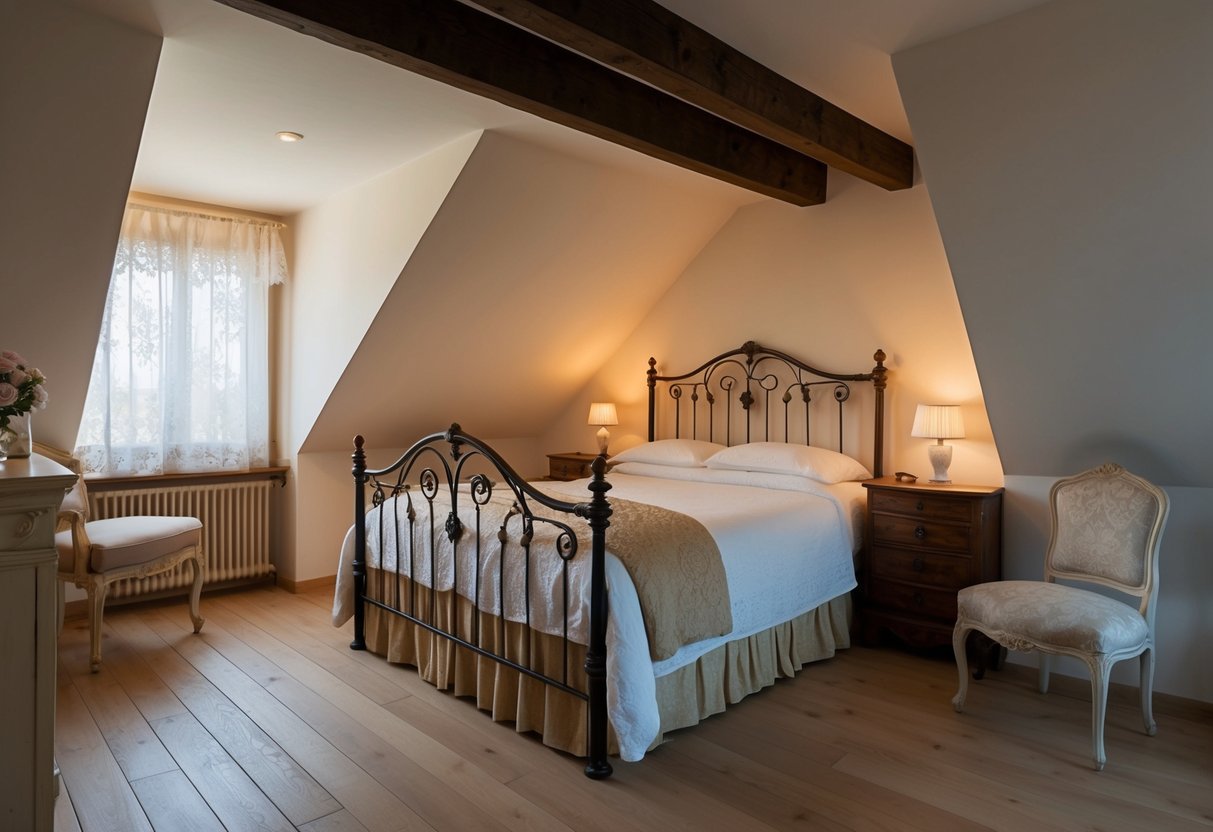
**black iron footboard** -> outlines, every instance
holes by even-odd
[[[587,777],[606,778],[613,772],[607,756],[605,535],[612,511],[605,493],[612,487],[605,479],[606,461],[602,455],[593,462],[589,502],[573,503],[553,499],[524,481],[493,449],[453,424],[449,430],[422,438],[386,469],[367,470],[363,436],[354,437],[353,472],[355,484],[354,635],[351,649],[365,650],[365,604],[370,604],[463,647],[587,702]],[[535,669],[527,655],[511,658],[505,655],[506,598],[504,573],[507,547],[511,542],[523,552],[525,625],[531,624],[531,546],[536,524],[545,524],[556,532],[556,553],[562,561],[564,602],[563,661],[559,675]],[[574,515],[588,522],[591,536],[588,644],[584,664],[586,691],[579,690],[569,679],[569,564],[579,554],[576,530],[559,517],[563,514]],[[408,572],[401,572],[401,561],[406,553],[396,549],[394,590],[379,598],[368,597],[366,492],[369,486],[373,507],[378,507],[377,550],[382,553],[389,510],[395,541],[407,532]],[[427,590],[428,602],[418,600],[418,568],[427,566],[432,585],[437,572],[437,542],[441,534],[454,546],[452,588],[438,607],[440,594],[433,585]],[[497,580],[501,654],[487,647],[481,624],[480,608],[482,580]],[[482,510],[503,488],[513,502],[496,531],[481,528]],[[460,599],[460,545],[471,548],[472,597]],[[496,575],[481,576],[486,541],[500,544]],[[414,552],[414,531],[427,523],[428,551]],[[471,625],[461,629],[456,605],[472,603]],[[473,530],[460,517],[460,500],[475,519]],[[468,464],[493,471],[497,474],[471,473]],[[401,575],[407,577],[408,592],[400,591]],[[554,513],[550,516],[536,514],[531,507]],[[446,518],[436,518],[435,511],[446,511]],[[515,526],[519,532],[512,538],[508,527]]]

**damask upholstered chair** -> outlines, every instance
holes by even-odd
[[[1115,662],[1140,656],[1140,688],[1142,715],[1148,736],[1157,733],[1152,707],[1155,604],[1158,585],[1158,550],[1170,506],[1164,491],[1113,463],[1056,482],[1050,492],[1052,531],[1046,556],[1044,581],[1005,581],[975,585],[960,591],[953,643],[959,674],[959,689],[952,703],[959,713],[967,696],[968,678],[965,647],[967,635],[976,629],[1009,649],[1040,652],[1039,692],[1048,692],[1051,655],[1068,655],[1084,660],[1091,675],[1093,756],[1096,771],[1105,768],[1104,727],[1110,669]],[[1139,600],[1135,607],[1097,592],[1057,583],[1058,579],[1106,586]]]
[[[87,591],[90,626],[90,665],[95,673],[100,667],[101,624],[105,599],[110,585],[117,581],[130,578],[143,578],[171,570],[188,560],[193,569],[190,597],[190,613],[195,633],[200,631],[204,622],[199,610],[205,563],[202,548],[202,522],[192,517],[133,516],[90,521],[88,496],[79,461],[63,450],[36,444],[35,451],[69,468],[77,474],[77,482],[64,499],[58,516],[55,540],[59,555],[58,579],[64,584],[71,583]]]

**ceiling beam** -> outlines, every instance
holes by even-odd
[[[756,134],[477,9],[452,0],[219,0],[227,5],[352,50],[683,167],[795,205],[814,205],[824,202],[826,168],[821,163],[768,138]]]
[[[520,26],[685,100],[846,172],[891,190],[912,187],[913,153],[911,146],[854,116],[778,74],[651,0],[465,0],[510,20]]]

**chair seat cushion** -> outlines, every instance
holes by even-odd
[[[201,521],[191,517],[134,516],[90,521],[85,525],[91,545],[90,554],[90,572],[101,572],[148,563],[192,545],[199,546],[201,539]],[[69,572],[75,570],[71,533],[69,529],[56,534],[55,540],[59,555],[60,570]]]
[[[1090,591],[1059,584],[1036,581],[1001,581],[972,586],[961,590],[958,595],[959,616],[972,622],[980,622],[985,628],[1038,642],[1100,655],[1143,645],[1149,635],[1147,624],[1135,608],[1114,599]]]

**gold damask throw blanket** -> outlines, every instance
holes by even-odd
[[[684,514],[648,504],[610,497],[612,513],[606,535],[606,549],[619,558],[628,570],[638,594],[653,661],[659,661],[670,657],[684,645],[730,633],[733,628],[729,592],[719,548],[707,529],[697,520]],[[592,542],[588,527],[578,533],[580,550],[588,553]],[[568,494],[548,491],[556,499],[568,500]]]

